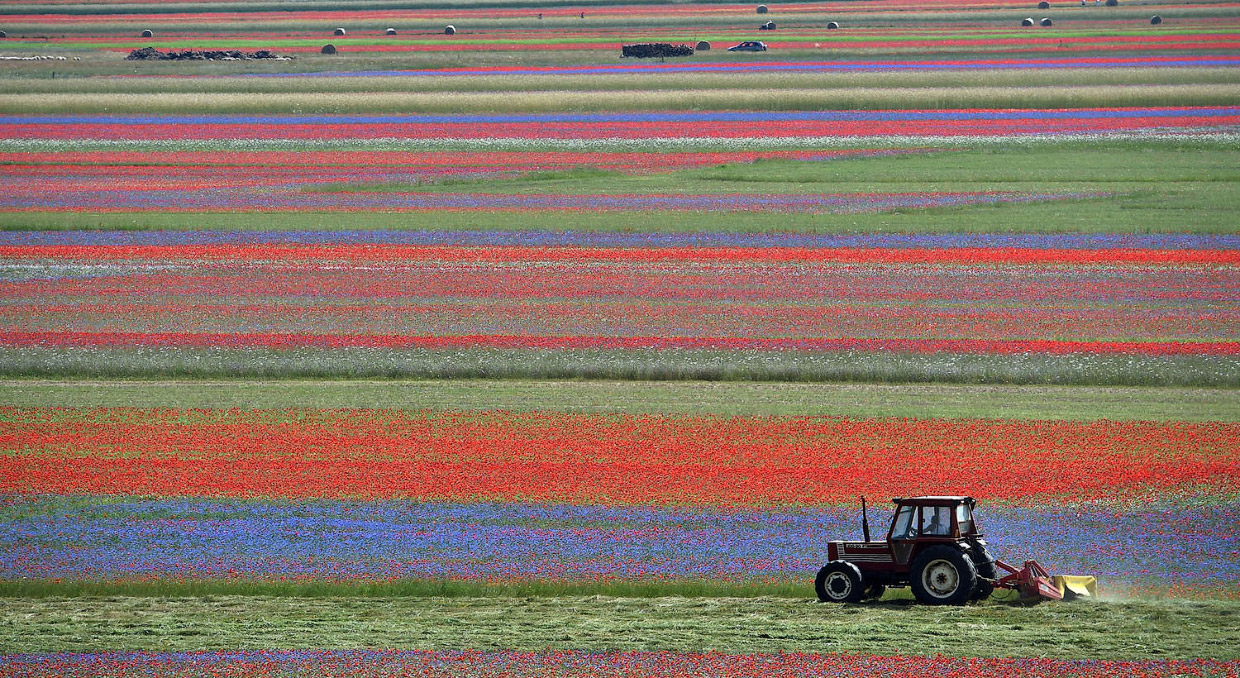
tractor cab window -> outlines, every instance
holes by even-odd
[[[916,507],[907,505],[901,507],[895,519],[891,535],[891,539],[915,539],[917,536],[917,525],[914,519],[916,512]]]
[[[971,508],[966,504],[959,504],[956,508],[956,516],[961,536],[968,536],[977,532],[973,519]]]
[[[924,506],[922,510],[922,534],[930,536],[951,536],[951,508],[944,506]]]

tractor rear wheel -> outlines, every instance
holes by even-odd
[[[994,586],[988,580],[979,577],[974,590],[970,598],[973,601],[979,601],[984,600],[990,597],[994,590]]]
[[[818,598],[821,602],[854,603],[861,602],[864,598],[866,592],[860,571],[855,564],[845,561],[836,560],[829,563],[818,571],[815,582],[815,588]]]
[[[964,605],[973,594],[977,584],[977,570],[972,560],[957,548],[940,545],[926,548],[912,562],[910,572],[910,584],[915,597],[924,604],[939,605]]]
[[[971,599],[977,601],[987,599],[993,593],[994,587],[991,581],[998,579],[998,571],[993,558],[983,543],[977,543],[970,552],[978,574],[978,580]]]

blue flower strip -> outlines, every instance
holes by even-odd
[[[376,580],[438,578],[491,581],[529,579],[563,581],[691,579],[735,582],[807,578],[825,563],[828,540],[860,538],[860,515],[856,509],[832,507],[751,509],[698,507],[550,505],[517,503],[422,503],[409,501],[269,500],[185,498],[99,498],[52,496],[10,496],[0,499],[0,579],[123,580],[137,578],[191,579],[240,577],[254,579]],[[1034,557],[1057,573],[1097,575],[1103,582],[1156,587],[1216,587],[1240,582],[1240,503],[1223,502],[1205,506],[1129,509],[981,506],[978,517],[996,556],[1017,565]],[[885,531],[882,509],[870,513],[877,534]]]

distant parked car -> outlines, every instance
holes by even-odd
[[[762,41],[745,41],[727,49],[728,52],[741,51],[763,52],[767,50],[767,46]]]

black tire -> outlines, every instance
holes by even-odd
[[[988,599],[994,593],[994,586],[987,580],[979,577],[976,584],[973,592],[970,598],[973,601],[980,601]]]
[[[971,598],[977,585],[977,570],[972,560],[956,547],[939,545],[926,548],[912,562],[910,572],[910,584],[915,597],[922,603],[932,605],[963,605]]]
[[[985,546],[979,543],[969,552],[978,573],[978,579],[971,599],[976,601],[985,600],[993,593],[994,587],[991,581],[998,579],[998,571],[993,557]]]
[[[837,560],[829,563],[818,571],[815,581],[815,590],[820,602],[857,603],[863,600],[866,592],[860,571],[855,564]]]

